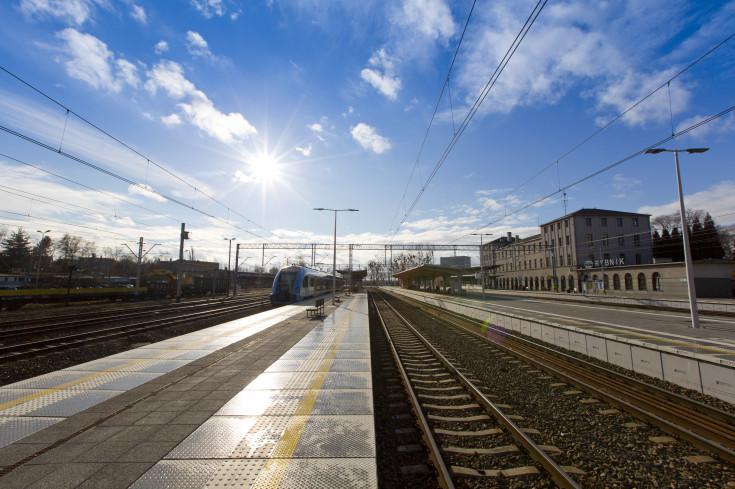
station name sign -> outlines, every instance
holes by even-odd
[[[625,262],[624,258],[620,257],[622,258],[611,259],[597,260],[593,261],[589,260],[584,262],[584,268],[595,268],[617,266],[624,266]]]

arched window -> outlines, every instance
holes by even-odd
[[[566,285],[566,278],[567,277],[563,276],[561,278],[561,291],[565,291],[567,290]]]
[[[609,279],[607,274],[604,274],[603,277],[603,285],[604,289],[609,290]]]
[[[630,273],[626,274],[624,278],[625,282],[625,290],[633,290],[633,285],[632,276]]]
[[[638,290],[646,290],[647,288],[646,281],[646,277],[644,273],[639,273],[638,276]]]
[[[574,290],[574,278],[571,274],[569,277],[569,289]]]
[[[661,291],[661,275],[657,272],[655,272],[652,276],[652,282],[653,290],[656,291]]]
[[[620,282],[620,278],[618,274],[614,274],[613,277],[613,286],[614,290],[620,290],[621,286]]]

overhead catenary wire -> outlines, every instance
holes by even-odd
[[[113,177],[138,188],[156,195],[181,206],[194,211],[209,218],[223,223],[262,239],[267,239],[251,231],[234,224],[214,215],[155,190],[142,184],[133,181],[127,178],[75,156],[62,151],[59,151],[48,145],[31,137],[18,132],[4,126],[0,125],[0,129],[8,133],[32,143],[98,171]]]
[[[182,178],[153,160],[145,156],[130,146],[80,115],[34,86],[8,70],[4,67],[0,65],[1,70],[58,106],[66,110],[67,121],[69,113],[73,115],[77,118],[102,134],[108,137],[146,161],[148,165],[152,164],[172,177],[187,186],[197,191],[207,198],[258,228],[278,238],[274,233],[227,206],[226,205]],[[248,230],[238,227],[227,221],[205,213],[193,207],[179,202],[169,197],[152,190],[147,183],[147,168],[146,171],[146,186],[132,182],[132,184],[149,191],[157,194],[162,197],[190,208],[211,218],[215,219],[260,238],[266,239]],[[61,142],[58,150],[53,150],[59,154],[66,155],[62,151]],[[113,176],[117,176],[104,170],[100,170]],[[53,149],[40,143],[48,149]],[[32,142],[37,142],[32,140],[26,139]],[[65,122],[64,131],[66,127]]]
[[[509,48],[508,49],[488,81],[470,109],[455,135],[453,136],[437,162],[428,178],[425,182],[394,232],[395,235],[408,218],[432,180],[437,173],[475,115],[481,105],[495,84],[498,79],[537,19],[547,2],[547,0],[539,0]]]

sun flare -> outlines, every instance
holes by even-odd
[[[251,178],[255,181],[261,184],[270,184],[279,178],[281,174],[280,165],[271,155],[264,154],[260,154],[252,158],[249,162]]]

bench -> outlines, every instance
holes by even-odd
[[[310,307],[306,309],[307,317],[311,317],[320,316],[324,315],[324,300],[325,299],[321,298],[316,300],[315,307]]]

